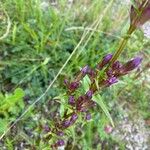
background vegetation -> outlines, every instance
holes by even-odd
[[[38,97],[42,95],[55,77],[70,55],[72,56],[70,60],[66,65],[53,85],[42,99],[28,111],[18,123],[14,125],[12,129],[7,133],[0,143],[1,149],[8,149],[12,150],[16,147],[22,149],[37,149],[41,150],[50,148],[50,143],[46,139],[43,126],[52,122],[55,112],[59,112],[63,111],[63,99],[58,102],[54,97],[62,95],[65,91],[63,81],[65,77],[72,79],[75,73],[82,67],[88,63],[92,68],[106,53],[114,53],[121,38],[125,33],[129,26],[129,16],[130,4],[117,0],[82,0],[71,3],[66,0],[60,0],[56,3],[49,2],[45,2],[38,0],[1,0],[0,5],[0,95],[0,136]],[[150,77],[148,73],[150,51],[149,50],[150,45],[149,40],[144,35],[142,30],[137,30],[132,36],[127,45],[124,51],[119,59],[125,62],[131,58],[138,55],[143,57],[142,65],[140,69],[142,73],[136,72],[126,76],[116,85],[101,92],[102,98],[111,114],[116,125],[121,120],[124,115],[126,109],[129,116],[136,119],[141,118],[147,121],[150,119],[150,104],[149,99],[150,95],[149,90]],[[71,149],[70,146],[74,145],[74,149],[109,149],[113,146],[117,146],[121,149],[125,149],[125,143],[112,136],[107,134],[104,130],[105,125],[109,124],[107,117],[102,113],[94,113],[92,119],[89,123],[77,126],[68,131],[68,140],[67,149]]]

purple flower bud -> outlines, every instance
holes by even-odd
[[[77,106],[81,104],[81,102],[82,104],[85,99],[85,97],[84,96],[80,96],[77,100]]]
[[[149,19],[150,21],[150,2],[149,0],[149,5],[145,8],[143,12],[140,20],[140,24],[142,25],[148,21]]]
[[[97,67],[98,69],[102,69],[103,67],[109,63],[112,58],[113,55],[111,54],[106,54],[108,55],[104,56],[102,62],[99,63]]]
[[[74,90],[78,88],[79,86],[79,82],[72,82],[70,85],[70,90]]]
[[[76,107],[77,111],[81,112],[85,112],[89,110],[88,109],[96,105],[96,103],[92,100],[87,99],[86,96],[80,96],[82,97],[78,97],[80,98],[78,99]]]
[[[60,131],[58,131],[57,134],[59,136],[64,136],[64,132]]]
[[[109,86],[119,81],[117,79],[116,77],[110,77],[112,78],[108,78],[106,81],[106,85]]]
[[[89,66],[87,65],[81,69],[81,71],[83,75],[87,74],[89,70]]]
[[[77,119],[78,117],[78,115],[74,113],[71,117],[70,122],[74,123]]]
[[[112,70],[114,71],[120,69],[120,67],[123,65],[118,61],[117,61],[113,63],[112,66]]]
[[[70,96],[69,99],[69,104],[73,106],[75,105],[75,100],[74,96]]]
[[[135,58],[130,61],[129,61],[120,68],[120,73],[122,74],[126,74],[130,71],[138,67],[139,65],[140,63],[141,65],[142,58],[138,57]]]
[[[111,60],[111,59],[113,55],[111,54],[107,54],[107,55],[103,57],[103,61],[101,62],[106,63]]]
[[[67,86],[69,82],[66,78],[64,81],[65,86],[66,84]]]
[[[46,132],[50,132],[51,130],[49,126],[47,125],[44,126],[44,131]]]
[[[92,78],[96,77],[95,76],[95,71],[91,69],[88,70],[88,75]]]
[[[50,132],[51,130],[51,128],[47,125],[44,126],[44,131],[46,132]]]
[[[58,145],[56,146],[61,146],[65,145],[65,144],[64,140],[60,139],[61,140],[58,140],[56,144]]]
[[[144,0],[141,2],[143,3],[136,3],[137,7],[136,9],[134,6],[131,6],[130,16],[130,20],[131,24],[135,26],[136,27],[138,27],[142,25],[150,19],[150,1],[148,0],[147,1],[147,2]]]
[[[85,118],[86,120],[90,120],[91,118],[91,114],[90,113],[86,113],[86,117]]]
[[[114,76],[113,73],[112,69],[109,69],[106,73],[108,77],[113,77]]]
[[[87,91],[86,95],[90,100],[92,98],[93,92],[94,91],[90,90],[88,91]]]
[[[65,128],[69,127],[70,125],[70,120],[65,120],[62,122],[62,126]]]

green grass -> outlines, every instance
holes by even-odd
[[[50,116],[53,111],[59,109],[60,105],[56,102],[54,102],[53,98],[62,94],[65,92],[63,81],[65,77],[72,79],[75,73],[81,67],[87,64],[93,67],[106,53],[114,53],[117,48],[119,40],[125,33],[129,26],[128,19],[128,12],[129,6],[124,7],[123,5],[119,4],[115,0],[111,1],[98,0],[88,1],[81,0],[80,2],[75,2],[70,9],[66,1],[61,0],[56,7],[50,6],[46,10],[42,10],[40,6],[40,0],[2,0],[0,4],[0,38],[0,50],[0,91],[5,95],[8,93],[12,93],[17,88],[22,88],[25,94],[24,100],[25,110],[40,96],[44,93],[48,86],[56,76],[59,71],[73,52],[74,54],[61,72],[54,84],[47,93],[17,124],[12,133],[8,132],[0,146],[5,146],[11,150],[24,140],[27,144],[27,148],[35,147],[41,149],[46,149],[49,147],[49,143],[40,139],[38,135],[41,134],[42,138],[45,136],[41,127],[47,122],[51,123],[52,119]],[[131,104],[134,104],[134,111],[140,110],[139,113],[145,118],[149,118],[148,98],[149,98],[147,83],[146,80],[143,85],[137,81],[141,79],[141,77],[137,80],[132,80],[133,74],[123,78],[122,81],[118,85],[104,91],[103,92],[102,96],[107,104],[111,103],[119,105],[124,102]],[[103,126],[109,122],[102,114],[94,113],[93,121],[86,125],[75,127],[68,132],[68,140],[70,136],[70,142],[74,141],[74,148],[78,147],[77,142],[81,148],[84,144],[85,150],[91,150],[93,146],[93,139],[99,138],[97,150],[104,139],[108,139],[107,135],[105,135]],[[148,51],[149,47],[148,40],[144,38],[143,33],[139,30],[133,34],[120,58],[124,62],[136,55],[141,51],[149,56],[150,55]],[[115,120],[120,112],[113,112],[113,108],[109,107],[109,111]],[[24,112],[21,108],[18,114],[15,115],[16,118]],[[32,134],[34,138],[29,137],[30,133]],[[149,60],[145,59],[143,65]],[[9,115],[10,119],[12,117],[10,113]],[[10,28],[6,25],[10,25],[11,22]],[[7,34],[3,37],[6,32]],[[95,123],[97,120],[98,124]]]

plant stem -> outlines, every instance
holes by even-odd
[[[118,49],[113,56],[113,57],[110,62],[107,68],[105,69],[108,70],[111,65],[116,61],[114,60],[118,60],[117,59],[123,50],[127,43],[129,39],[131,34],[135,31],[135,27],[131,25],[128,31],[127,30],[127,34],[123,39],[123,41],[122,39],[119,45],[119,48]]]

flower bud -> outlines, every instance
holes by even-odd
[[[148,0],[143,0],[142,3],[140,3],[136,2],[137,8],[136,8],[133,6],[131,6],[130,17],[131,25],[135,25],[133,26],[138,27],[142,25],[148,21],[149,19],[150,21],[150,1]]]
[[[123,65],[118,61],[117,61],[113,63],[112,66],[112,70],[114,71],[120,69],[120,67]]]
[[[107,76],[109,77],[113,77],[114,76],[113,71],[114,70],[110,69],[106,71]]]
[[[94,91],[90,90],[88,91],[87,91],[86,95],[90,100],[92,98],[93,92]]]
[[[71,117],[70,122],[74,123],[77,119],[78,117],[78,115],[74,113]]]
[[[61,139],[56,142],[58,143],[56,143],[58,147],[61,146],[65,145],[65,144],[64,140]]]
[[[44,131],[46,132],[50,132],[51,130],[51,128],[47,125],[44,126]]]
[[[88,75],[89,75],[92,80],[95,76],[96,75],[94,70],[90,69],[88,71]]]
[[[75,100],[74,96],[70,96],[69,99],[69,104],[73,106],[75,105]]]
[[[64,132],[60,131],[58,131],[57,134],[59,136],[64,136]]]
[[[87,74],[89,70],[89,66],[87,65],[81,69],[82,74],[85,75]]]
[[[65,128],[69,127],[71,123],[70,124],[70,120],[65,120],[62,122],[62,126]]]
[[[66,78],[64,81],[65,86],[66,84],[67,86],[69,82]]]
[[[108,78],[106,81],[106,86],[109,86],[113,84],[118,82],[117,78],[115,77],[110,77],[112,78]]]
[[[138,57],[135,58],[129,61],[120,68],[120,74],[123,74],[121,75],[126,74],[130,71],[136,68],[141,64],[142,58]]]
[[[140,24],[142,25],[148,21],[149,19],[150,21],[150,2],[149,0],[149,4],[144,10],[141,17]]]
[[[79,86],[79,82],[71,82],[70,87],[69,85],[70,90],[74,90],[73,91],[77,89]]]
[[[91,109],[90,108],[95,106],[97,104],[92,100],[90,100],[86,98],[86,96],[83,97],[82,95],[81,98],[80,96],[77,102],[76,109],[81,112],[85,112],[89,110],[87,109]]]
[[[108,55],[104,56],[102,62],[99,63],[97,67],[98,69],[102,69],[103,67],[109,63],[112,58],[113,55],[111,54],[106,54]]]
[[[90,113],[86,113],[86,117],[85,118],[86,120],[90,120],[91,118],[91,114]]]

